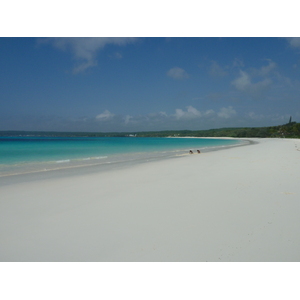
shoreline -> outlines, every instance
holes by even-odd
[[[233,147],[218,151],[207,152],[200,155],[186,155],[179,159],[167,159],[117,168],[106,172],[99,172],[96,167],[94,172],[81,170],[81,174],[61,176],[57,176],[58,172],[53,172],[53,176],[6,185],[0,187],[0,236],[2,243],[0,250],[0,261],[98,261],[105,262],[142,261],[146,262],[155,261],[213,262],[224,261],[246,262],[255,261],[300,261],[300,235],[299,202],[300,188],[298,182],[298,175],[300,167],[300,140],[288,139],[253,139],[252,147]]]
[[[111,155],[112,161],[102,162],[98,162],[91,160],[82,160],[81,164],[75,161],[70,164],[70,160],[50,165],[49,163],[45,162],[44,165],[41,161],[39,168],[35,167],[36,169],[26,171],[16,172],[15,173],[7,172],[0,173],[0,187],[3,181],[14,176],[19,177],[30,176],[34,174],[40,174],[44,178],[46,178],[48,172],[63,172],[67,174],[70,169],[69,175],[72,171],[79,170],[79,172],[81,168],[86,168],[87,171],[89,167],[90,168],[98,168],[100,173],[109,170],[112,165],[114,170],[118,165],[121,169],[125,166],[129,166],[144,163],[163,160],[168,159],[179,158],[186,155],[191,155],[187,152],[181,149],[174,151],[159,151],[124,154],[120,155],[126,159],[121,160],[116,159],[119,155]],[[201,153],[205,153],[213,151],[218,151],[223,150],[228,148],[246,146],[250,144],[256,143],[248,139],[238,138],[241,142],[240,144],[229,145],[223,146],[216,146],[200,148],[201,149]],[[184,138],[195,138],[193,137],[181,137]],[[87,162],[83,165],[83,161]],[[27,181],[29,179],[24,179]],[[195,149],[192,150],[196,151]]]

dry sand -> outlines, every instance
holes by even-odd
[[[76,176],[49,176],[43,179],[7,183],[0,186],[0,261],[200,261],[300,261],[300,186],[299,182],[300,160],[300,140],[276,139],[253,139],[257,144],[200,154],[188,155],[180,158],[146,163],[104,172],[82,173],[78,168]]]

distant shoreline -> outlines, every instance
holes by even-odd
[[[159,137],[178,136],[183,137],[187,136],[204,137],[221,137],[244,138],[300,138],[300,123],[290,121],[289,123],[281,125],[264,127],[238,127],[222,128],[202,130],[172,130],[150,131],[146,131],[138,132],[140,131],[120,132],[68,132],[46,131],[18,131],[14,130],[6,131],[0,131],[0,136],[9,136],[16,135],[24,136],[22,135],[38,136],[67,137],[65,136],[74,137],[145,137]]]

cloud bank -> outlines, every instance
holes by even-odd
[[[135,115],[137,116],[127,115],[123,116],[114,114],[107,110],[97,115],[94,119],[90,119],[90,122],[98,121],[99,131],[112,125],[115,129],[109,131],[139,131],[162,130],[198,129],[206,129],[220,127],[227,125],[230,125],[230,121],[234,122],[237,115],[236,110],[232,107],[223,107],[218,110],[209,109],[201,111],[192,106],[187,106],[185,109],[177,108],[174,113],[168,114],[164,112],[151,113],[146,115]]]
[[[152,113],[145,115],[119,115],[106,110],[93,117],[83,117],[71,118],[52,116],[39,116],[31,115],[16,117],[9,117],[1,118],[0,123],[1,130],[17,130],[40,131],[59,131],[100,132],[133,132],[150,131],[173,130],[203,130],[216,128],[233,127],[252,127],[254,122],[256,126],[272,126],[287,123],[290,116],[289,114],[267,113],[269,114],[259,112],[251,111],[241,113],[236,111],[233,106],[223,107],[216,109],[200,110],[192,106],[188,106],[185,108],[178,108],[172,113],[160,112]],[[300,117],[300,113],[295,113],[293,117]]]

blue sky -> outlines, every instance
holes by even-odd
[[[163,38],[142,37],[138,38],[116,37],[67,38],[1,37],[0,42],[0,130],[98,131],[102,132],[117,131],[136,131],[184,129],[196,130],[226,127],[242,127],[270,126],[287,123],[291,114],[296,122],[300,122],[300,38],[248,38],[205,37],[201,38]]]

